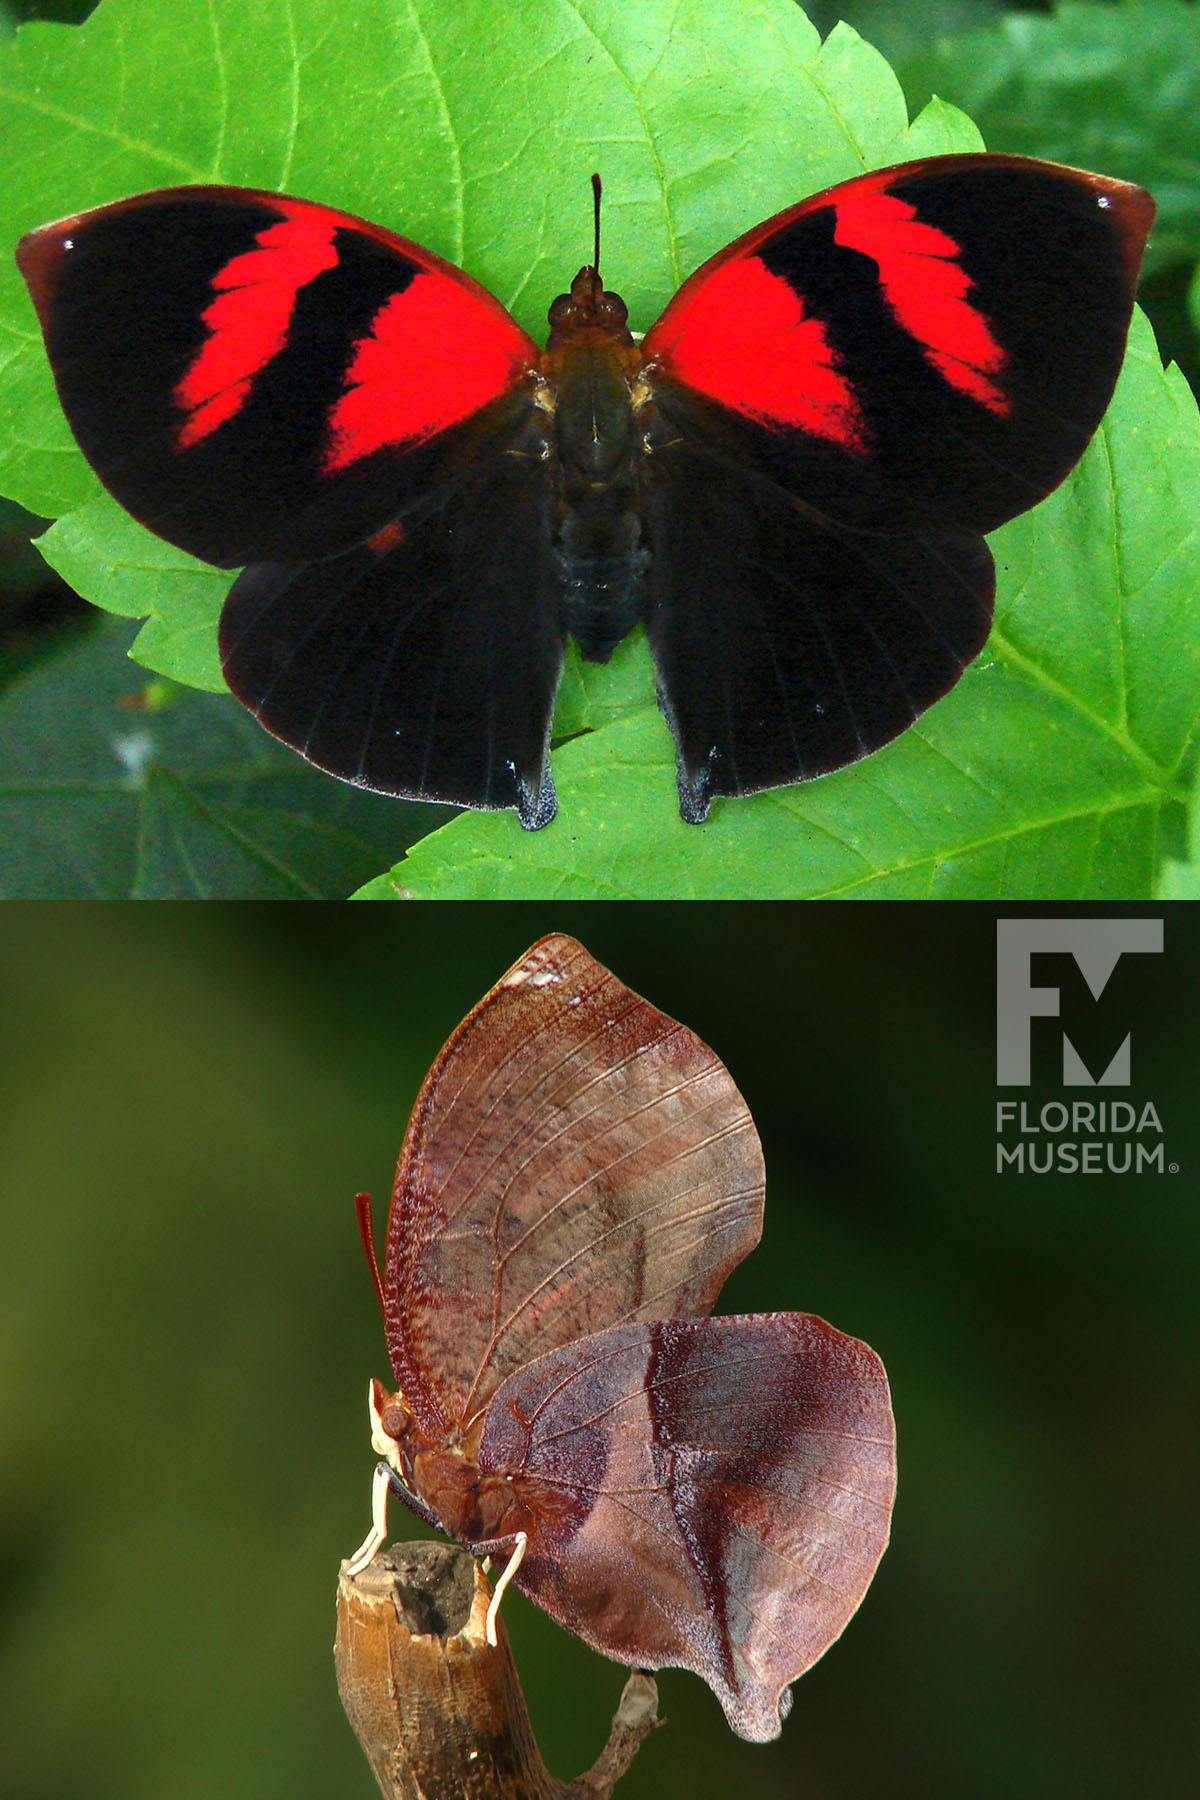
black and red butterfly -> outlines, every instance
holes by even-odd
[[[199,186],[149,192],[40,228],[22,239],[17,257],[38,309],[63,408],[85,455],[118,501],[165,539],[238,575],[221,614],[221,654],[228,685],[272,733],[342,780],[393,794],[483,808],[514,807],[527,828],[547,824],[555,810],[548,741],[567,635],[598,662],[639,622],[645,627],[676,752],[682,817],[702,822],[713,800],[804,779],[851,762],[889,741],[954,684],[989,632],[995,571],[982,535],[1039,501],[1068,474],[1102,419],[1118,374],[1153,203],[1141,188],[1053,164],[986,154],[936,157],[858,177],[788,209],[742,236],[693,273],[639,344],[593,263],[552,306],[544,351],[476,281],[417,245],[334,209],[261,191]]]

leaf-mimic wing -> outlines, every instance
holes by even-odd
[[[637,997],[570,938],[555,936],[533,947],[477,1006],[441,1051],[419,1095],[401,1155],[388,1229],[384,1290],[389,1353],[403,1398],[427,1436],[440,1440],[454,1423],[476,1421],[499,1382],[533,1358],[588,1334],[623,1323],[707,1314],[728,1274],[757,1242],[761,1228],[763,1168],[757,1135],[744,1102],[722,1064],[695,1035]]]
[[[894,1484],[894,1430],[884,1367],[869,1348],[809,1315],[773,1314],[629,1325],[555,1351],[509,1377],[491,1401],[480,1446],[480,1471],[508,1478],[534,1520],[515,1583],[553,1617],[606,1655],[633,1666],[690,1668],[710,1684],[738,1734],[759,1742],[775,1737],[791,1700],[785,1689],[834,1642],[858,1606],[887,1543]]]

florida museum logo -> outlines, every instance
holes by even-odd
[[[1027,1090],[1025,1094],[997,1099],[996,1173],[1135,1174],[1178,1172],[1168,1158],[1162,1122],[1154,1101],[1135,1089],[1133,1030],[1101,1003],[1123,958],[1163,952],[1162,919],[998,919],[997,920],[997,1086]],[[1058,975],[1055,981],[1034,975],[1033,957],[1067,958],[1048,965]],[[1066,1010],[1080,1023],[1071,1026],[1083,1047],[1074,1042],[1063,1019]],[[1064,1007],[1064,989],[1072,988],[1071,1008]],[[1053,1098],[1041,1098],[1034,1090],[1053,1090]],[[1035,1030],[1034,1020],[1058,1021]]]

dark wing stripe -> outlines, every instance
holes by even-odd
[[[209,334],[173,390],[174,401],[188,415],[176,435],[180,449],[195,444],[233,416],[248,395],[253,378],[281,350],[286,340],[298,291],[324,270],[336,267],[335,224],[300,217],[287,217],[257,233],[255,248],[235,255],[215,272],[210,283],[217,296],[200,317]]]
[[[923,346],[928,360],[951,384],[1000,416],[1008,412],[1010,403],[994,378],[1003,374],[1007,359],[982,310],[969,299],[976,287],[960,263],[961,247],[949,234],[919,219],[917,206],[886,191],[891,175],[885,174],[857,183],[836,202],[836,243],[869,255],[876,262],[883,292],[901,327]]]

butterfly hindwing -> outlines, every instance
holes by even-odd
[[[775,1737],[791,1700],[785,1690],[838,1636],[859,1604],[886,1545],[894,1486],[894,1429],[884,1368],[870,1349],[808,1314],[770,1314],[626,1325],[549,1353],[511,1376],[494,1395],[480,1444],[479,1469],[509,1479],[538,1519],[514,1582],[552,1616],[610,1658],[639,1667],[689,1667],[709,1683],[738,1734],[758,1742]]]
[[[683,817],[702,821],[716,795],[749,793],[826,772],[861,757],[899,733],[953,685],[988,636],[994,587],[992,559],[980,534],[952,522],[897,510],[882,493],[849,524],[802,505],[747,458],[714,454],[730,424],[698,396],[681,397],[676,418],[701,414],[694,432],[681,432],[652,458],[646,517],[653,552],[647,577],[646,631],[658,675],[661,702],[675,739]],[[681,505],[681,494],[703,492],[703,507]]]
[[[40,228],[23,239],[17,255],[39,313],[62,405],[81,447],[107,487],[128,510],[169,541],[222,567],[266,560],[301,561],[345,551],[384,526],[441,479],[446,456],[482,409],[529,378],[538,349],[487,290],[429,252],[378,227],[321,205],[255,190],[198,186],[149,192]]]
[[[884,744],[952,685],[986,637],[994,583],[983,534],[1038,501],[1066,476],[1100,422],[1119,370],[1152,203],[1140,188],[1052,165],[1003,156],[950,156],[877,172],[828,191],[764,223],[712,259],[686,282],[643,342],[654,415],[648,431],[648,630],[666,712],[675,730],[684,817],[703,818],[713,795],[749,792],[835,768]]]
[[[515,395],[494,402],[482,434],[486,446],[504,445],[504,455],[465,455],[454,474],[400,521],[342,556],[304,564],[254,564],[239,575],[221,612],[221,664],[230,687],[268,729],[318,765],[354,783],[396,795],[489,808],[515,807],[524,826],[539,827],[555,813],[549,761],[550,726],[565,645],[549,543],[550,490],[539,435]]]

